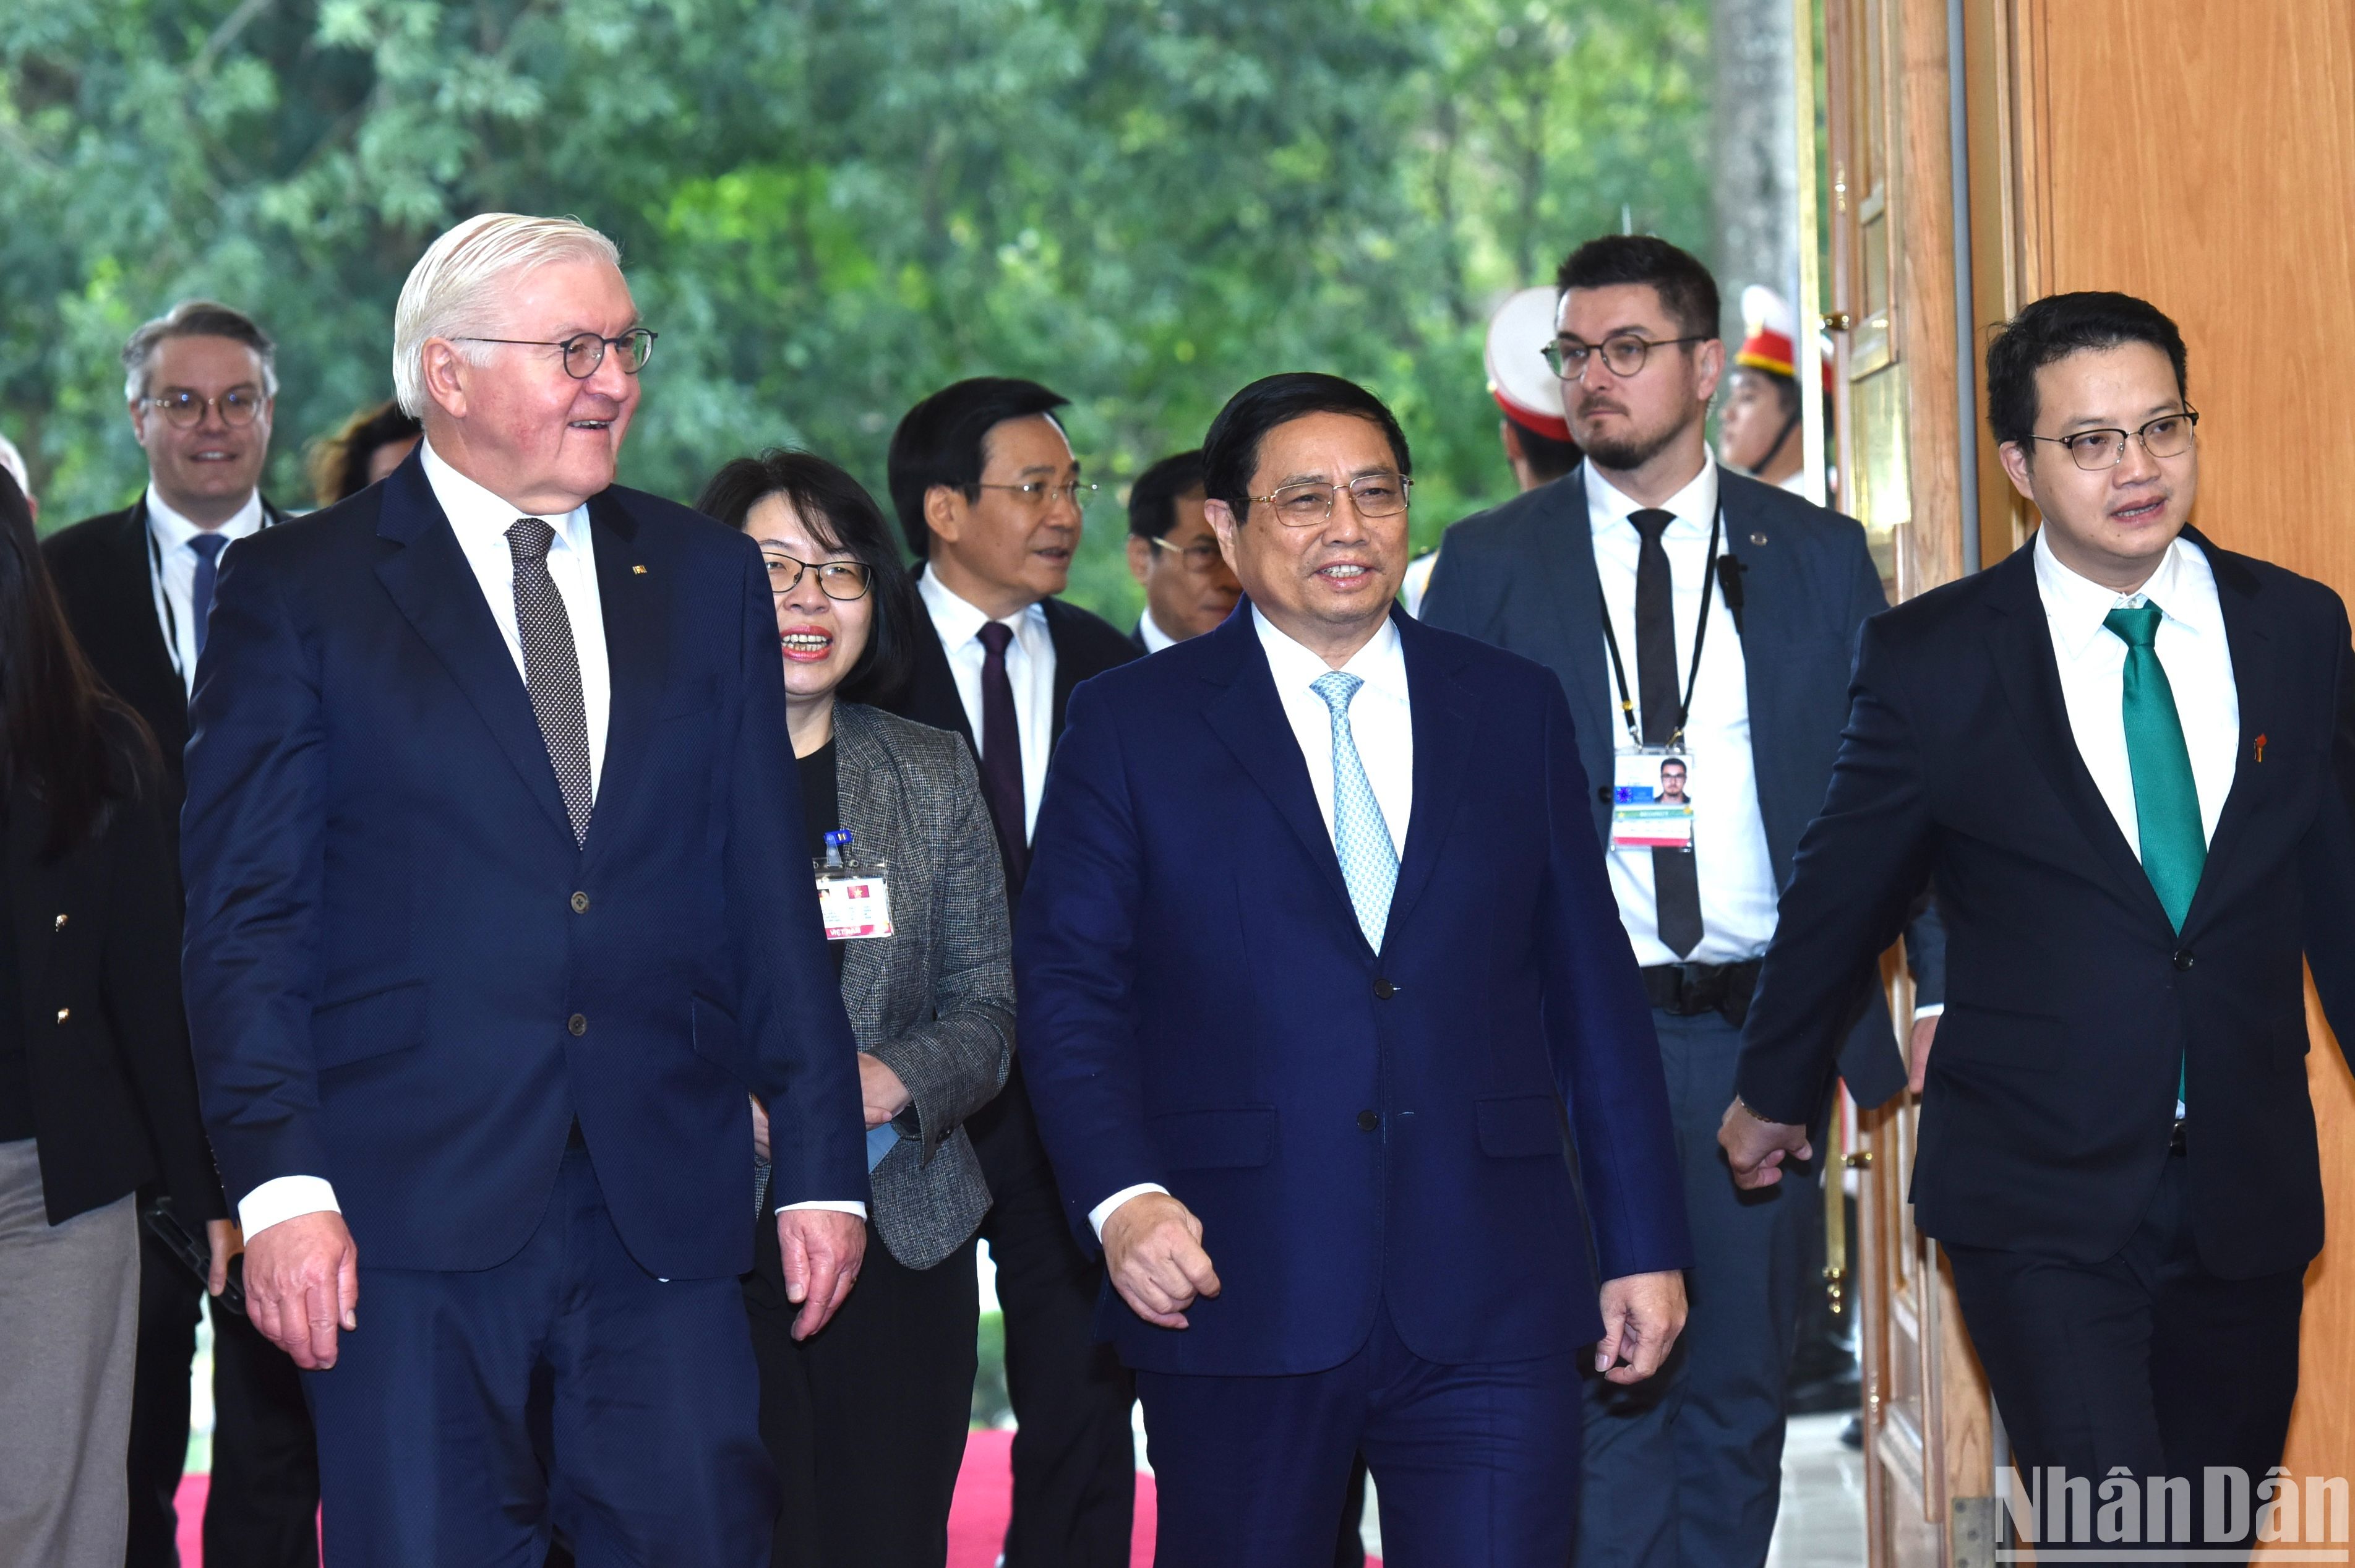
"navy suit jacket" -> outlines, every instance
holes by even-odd
[[[1754,773],[1768,850],[1779,888],[1787,887],[1798,839],[1823,803],[1847,709],[1848,682],[1859,626],[1888,605],[1859,524],[1721,466],[1718,484],[1728,527],[1721,548],[1734,567],[1723,575],[1744,654]],[[1421,610],[1423,622],[1479,638],[1544,663],[1561,678],[1579,727],[1582,762],[1597,785],[1590,800],[1598,842],[1607,842],[1613,750],[1624,731],[1607,659],[1583,467],[1449,528]],[[1906,1072],[1878,985],[1855,997],[1839,1067],[1858,1102],[1875,1105],[1904,1087]],[[1934,912],[1922,912],[1906,933],[1921,1004],[1943,1001],[1944,935]]]
[[[1029,1092],[1077,1233],[1094,1248],[1087,1211],[1122,1188],[1158,1181],[1199,1216],[1224,1292],[1193,1305],[1186,1330],[1150,1327],[1107,1290],[1101,1317],[1127,1363],[1141,1370],[1235,1375],[1309,1372],[1336,1366],[1365,1343],[1382,1303],[1414,1353],[1454,1364],[1563,1353],[1600,1337],[1596,1278],[1683,1267],[1690,1259],[1655,1032],[1584,810],[1585,777],[1559,683],[1527,661],[1395,615],[1408,672],[1414,740],[1412,814],[1382,950],[1364,939],[1246,601],[1219,630],[1096,677],[1076,689],[1045,796],[1015,953]]]
[[[609,741],[586,848],[577,848],[527,688],[416,456],[382,484],[316,516],[253,536],[225,559],[193,703],[183,849],[188,898],[185,984],[207,1121],[231,1199],[281,1175],[330,1179],[365,1262],[382,1268],[479,1270],[513,1256],[540,1221],[576,1115],[620,1238],[642,1267],[668,1278],[738,1275],[751,1265],[744,1213],[754,1181],[748,1089],[771,1109],[777,1201],[867,1198],[855,1050],[812,896],[770,595],[757,549],[743,536],[668,502],[615,486],[589,503],[613,688]]]

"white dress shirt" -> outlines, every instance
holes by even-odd
[[[1007,674],[1012,694],[1022,759],[1026,843],[1033,835],[1052,747],[1053,694],[1057,656],[1043,609],[1036,603],[1002,621],[1014,634],[1006,655]],[[942,584],[934,573],[926,570],[918,576],[918,588],[939,636],[978,752],[986,745],[981,682],[987,652],[977,635],[991,617]]]
[[[1746,660],[1739,631],[1721,594],[1710,591],[1710,624],[1686,728],[1703,937],[1692,953],[1681,958],[1658,938],[1652,854],[1614,850],[1605,855],[1613,891],[1639,965],[1744,962],[1761,955],[1775,931],[1778,894],[1758,798],[1748,709]],[[1636,654],[1636,587],[1641,539],[1628,517],[1641,507],[1588,464],[1582,466],[1597,573],[1640,726],[1642,695]],[[1660,508],[1676,516],[1661,539],[1671,569],[1678,690],[1690,673],[1718,498],[1718,470],[1713,454],[1706,454],[1700,474]],[[1632,743],[1617,716],[1616,677],[1611,677],[1614,727],[1609,740],[1614,752]]]
[[[1375,635],[1339,668],[1363,680],[1348,707],[1351,735],[1395,850],[1402,859],[1412,804],[1413,743],[1411,702],[1401,645],[1395,625],[1386,619]],[[1285,715],[1300,749],[1329,838],[1334,831],[1334,778],[1331,710],[1313,684],[1334,667],[1277,628],[1254,605],[1252,615]],[[1138,1195],[1168,1190],[1156,1182],[1119,1189],[1091,1209],[1090,1221],[1099,1237],[1114,1211]]]
[[[1146,653],[1149,655],[1173,645],[1180,639],[1172,636],[1160,627],[1148,604],[1139,617],[1138,633]]]
[[[151,583],[158,625],[164,634],[167,651],[188,695],[192,696],[198,662],[193,590],[198,557],[189,541],[208,532],[233,542],[250,536],[264,528],[265,516],[258,488],[231,517],[213,530],[203,529],[165,503],[151,481],[145,494]],[[222,549],[220,560],[225,562],[228,549]]]
[[[555,532],[546,559],[551,578],[564,602],[579,661],[591,760],[592,802],[600,781],[610,724],[611,680],[588,509],[585,504],[564,515],[541,517]],[[506,530],[526,514],[441,460],[429,440],[422,446],[424,473],[487,602],[522,681],[526,669],[514,598],[514,560]],[[311,1212],[340,1211],[330,1182],[316,1175],[290,1175],[264,1181],[237,1205],[240,1225],[248,1240],[271,1225]],[[781,1208],[827,1210],[865,1216],[864,1202],[813,1201]]]

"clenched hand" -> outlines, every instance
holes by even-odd
[[[1185,1311],[1199,1297],[1217,1297],[1221,1288],[1210,1259],[1201,1245],[1203,1228],[1199,1219],[1173,1196],[1146,1192],[1120,1205],[1105,1221],[1102,1237],[1108,1273],[1114,1288],[1140,1318],[1165,1328],[1187,1328]]]

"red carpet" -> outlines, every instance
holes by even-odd
[[[948,1568],[993,1568],[1010,1510],[1010,1432],[976,1431],[970,1435],[949,1522]],[[179,1520],[178,1544],[184,1568],[201,1568],[200,1522],[209,1483],[208,1476],[193,1473],[184,1477],[177,1497]],[[1151,1477],[1138,1476],[1133,1552],[1133,1568],[1150,1568],[1155,1536],[1156,1494]],[[1380,1568],[1380,1559],[1369,1559],[1369,1568]]]

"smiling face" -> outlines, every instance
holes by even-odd
[[[135,435],[147,453],[156,492],[167,506],[201,527],[216,527],[236,514],[256,489],[267,457],[273,407],[263,396],[264,378],[260,358],[248,346],[225,336],[168,336],[156,345],[148,365],[147,400],[129,406]],[[174,427],[152,400],[181,392],[211,401],[193,427]],[[218,400],[234,390],[260,402],[260,411],[250,422],[236,426],[223,419]]]
[[[1379,630],[1399,592],[1408,560],[1408,511],[1365,518],[1346,489],[1335,496],[1330,516],[1320,524],[1295,528],[1279,521],[1271,504],[1254,501],[1239,522],[1226,503],[1214,499],[1207,505],[1209,518],[1245,594],[1280,630],[1338,667]],[[1354,415],[1318,411],[1275,426],[1261,439],[1248,494],[1262,497],[1292,484],[1345,485],[1365,476],[1398,474],[1398,459],[1380,425]]]
[[[594,374],[578,380],[566,372],[558,343],[582,332],[616,338],[639,323],[629,291],[618,269],[600,261],[559,261],[513,273],[495,283],[503,302],[491,335],[528,344],[482,344],[432,337],[422,345],[427,433],[436,452],[464,473],[524,512],[548,517],[568,512],[612,485],[626,428],[639,400],[640,380],[623,369],[623,354],[609,349]]]
[[[1697,468],[1701,457],[1703,421],[1723,366],[1723,345],[1714,341],[1651,347],[1640,369],[1626,378],[1612,372],[1600,351],[1591,354],[1578,379],[1562,381],[1565,414],[1575,442],[1597,466],[1618,474],[1635,473],[1660,463]],[[1689,336],[1664,306],[1657,289],[1648,283],[1568,290],[1558,307],[1558,336],[1598,347],[1614,336],[1630,334],[1657,345]]]
[[[2178,455],[2155,459],[2131,432],[2117,466],[2089,471],[2079,468],[2068,449],[2049,441],[2003,444],[1998,453],[2017,489],[2035,503],[2049,530],[2048,542],[2056,558],[2080,575],[2126,594],[2141,588],[2187,521],[2197,493],[2199,453],[2196,441]],[[2167,354],[2152,345],[2132,341],[2111,348],[2080,350],[2040,368],[2035,374],[2037,402],[2036,436],[2057,438],[2100,427],[2137,432],[2150,421],[2184,411],[2182,393]]]
[[[824,592],[816,571],[802,571],[799,581],[787,588],[795,572],[791,565],[780,565],[780,557],[813,566],[830,561],[857,563],[858,558],[812,528],[783,493],[772,493],[756,501],[746,515],[743,528],[772,561],[771,582],[782,591],[774,598],[788,703],[800,704],[827,700],[856,666],[868,641],[873,619],[873,592],[858,599],[836,600]]]
[[[1242,589],[1220,551],[1218,537],[1207,519],[1205,493],[1198,487],[1174,500],[1177,520],[1158,541],[1132,534],[1128,545],[1132,573],[1146,589],[1148,613],[1164,634],[1181,641],[1213,631],[1234,608]]]
[[[984,462],[977,496],[970,496],[950,486],[935,486],[927,494],[925,515],[932,532],[927,568],[952,592],[999,620],[1064,590],[1083,526],[1080,507],[1066,492],[1080,477],[1080,466],[1060,425],[1045,414],[1001,421],[988,432],[983,442]],[[1037,494],[1023,495],[1020,485],[1040,485]]]

